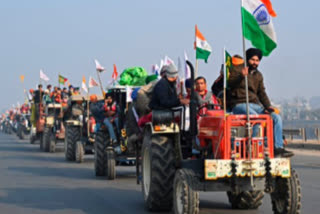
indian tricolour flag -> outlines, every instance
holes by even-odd
[[[212,49],[208,42],[207,42],[205,38],[202,34],[198,29],[197,24],[195,27],[195,36],[196,36],[195,40],[196,58],[197,59],[204,59],[207,64],[207,61],[210,54],[212,51]]]
[[[272,8],[270,0],[242,0],[242,18],[243,34],[246,39],[250,40],[253,46],[261,50],[264,56],[268,56],[277,46],[277,42],[271,15],[275,18],[276,14]]]

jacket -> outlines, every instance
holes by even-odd
[[[153,93],[151,101],[149,105],[150,109],[154,110],[168,109],[179,106],[180,105],[180,101],[178,98],[177,92],[175,86],[175,82],[170,83],[167,79],[168,78],[162,78],[162,79],[158,81],[153,90]]]
[[[228,108],[233,108],[237,104],[246,102],[245,78],[242,73],[243,64],[238,66],[234,66],[230,69],[230,73],[228,83],[230,90],[230,99]],[[251,103],[262,104],[264,108],[268,109],[271,105],[270,101],[266,93],[264,84],[263,80],[263,76],[261,72],[257,70],[252,70],[254,71],[249,71],[248,78],[248,88],[249,102]]]

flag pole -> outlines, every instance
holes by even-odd
[[[252,168],[252,162],[251,164],[252,158],[252,144],[251,127],[250,120],[249,103],[248,84],[248,75],[246,75],[245,77],[245,81],[246,99],[246,110],[247,122],[246,129],[247,127],[248,141],[248,145],[249,143],[248,149],[249,154],[250,168]],[[247,66],[246,48],[245,44],[244,29],[244,20],[242,15],[243,1],[244,0],[239,0],[241,1],[241,5],[240,10],[241,8],[241,13],[242,31],[242,36],[243,50],[244,68],[248,67]],[[250,178],[251,186],[253,186],[253,175],[251,170],[250,172]]]
[[[103,97],[105,94],[105,92],[104,92],[101,80],[100,75],[98,69],[97,71],[96,69],[98,78],[100,86],[100,87],[102,94]]]
[[[198,76],[198,59],[196,59],[196,65],[195,74],[195,78],[199,77]]]
[[[90,132],[89,128],[90,114],[90,108],[89,104],[90,106],[90,100],[89,102],[90,96],[89,98],[90,93],[90,89],[88,86],[87,99],[87,136],[89,139],[89,130]]]

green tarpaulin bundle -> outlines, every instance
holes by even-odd
[[[120,85],[139,86],[145,85],[145,82],[148,75],[145,69],[141,67],[132,67],[124,70],[120,76],[120,80],[119,83]]]

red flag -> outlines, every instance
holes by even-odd
[[[113,79],[116,80],[118,76],[118,74],[117,69],[115,64],[112,66],[114,66],[114,70],[112,76]]]
[[[99,85],[95,79],[93,79],[90,75],[89,82],[89,88],[90,88],[94,87],[99,86]]]

